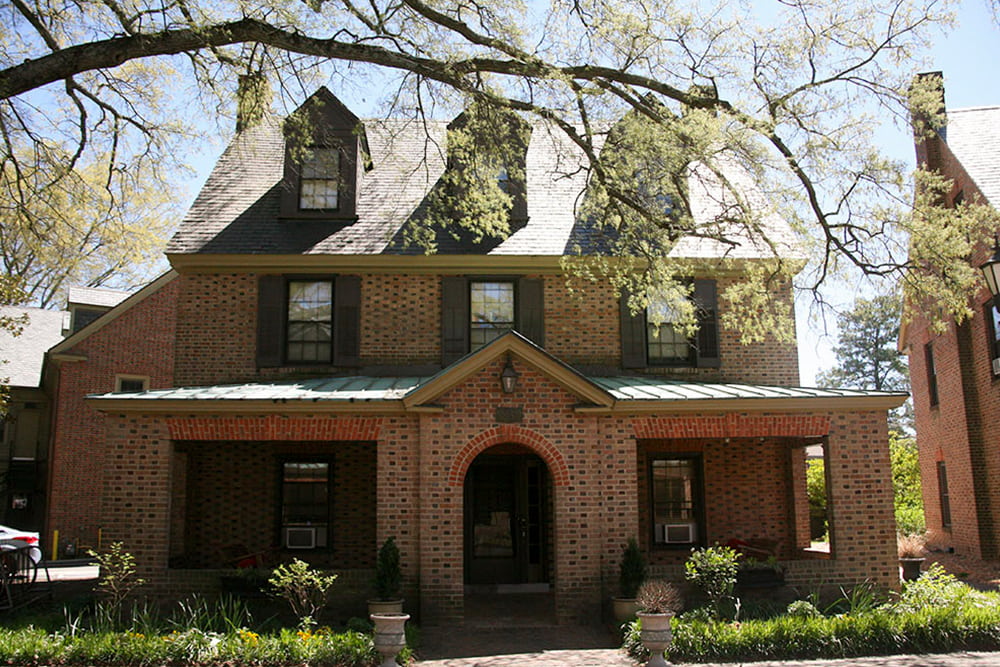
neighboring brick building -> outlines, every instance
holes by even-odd
[[[46,350],[61,339],[64,323],[69,313],[37,308],[1,306],[0,317],[19,321],[20,333],[16,336],[8,329],[0,328],[0,385],[5,385],[9,391],[6,405],[0,407],[0,523],[22,530],[40,531],[45,516],[46,474],[49,445],[49,424],[51,403],[43,388],[43,368]]]
[[[104,393],[89,373],[148,375],[148,388],[89,397],[77,418],[96,429],[75,440],[56,435],[56,461],[96,466],[86,488],[100,499],[82,506],[87,516],[73,515],[73,484],[54,485],[50,529],[69,530],[74,524],[103,526],[104,539],[125,541],[150,583],[166,593],[212,586],[234,544],[252,550],[273,547],[342,573],[336,590],[363,598],[378,544],[390,536],[400,545],[408,606],[428,624],[463,619],[466,598],[482,585],[551,590],[558,622],[592,619],[616,587],[618,562],[627,539],[638,536],[656,571],[676,578],[691,547],[739,538],[772,540],[794,583],[893,586],[898,580],[885,410],[902,403],[904,395],[799,388],[796,348],[773,340],[743,347],[719,319],[717,292],[762,255],[750,242],[730,251],[726,270],[706,244],[684,240],[676,251],[694,261],[693,289],[702,328],[691,341],[665,326],[658,337],[601,282],[570,294],[560,263],[565,252],[588,241],[573,213],[584,179],[566,160],[576,153],[555,135],[536,128],[525,154],[527,183],[511,185],[521,217],[508,239],[478,246],[443,237],[434,256],[411,251],[403,227],[421,214],[445,167],[445,124],[359,120],[323,89],[303,105],[317,120],[309,160],[300,171],[276,121],[244,129],[225,152],[167,250],[174,271],[100,331],[61,347],[63,388]],[[805,487],[805,446],[823,444],[828,464],[832,551],[830,558],[810,551]],[[776,237],[792,238],[784,221],[770,219]],[[775,287],[774,298],[792,301],[791,288]],[[504,376],[517,382],[510,393],[500,385]]]
[[[908,353],[927,527],[932,543],[978,559],[1000,560],[1000,427],[1000,342],[1000,314],[985,286],[969,298],[974,316],[959,325],[949,324],[944,333],[936,334],[916,309],[900,338]],[[986,203],[996,207],[1000,201],[1000,106],[948,110],[946,126],[940,128],[934,137],[916,144],[917,163],[950,179],[953,183],[943,205],[954,206],[961,201]],[[984,263],[993,251],[981,246],[968,258],[973,267]]]
[[[48,510],[43,546],[59,555],[81,553],[88,547],[97,548],[104,521],[103,503],[105,474],[110,467],[105,448],[105,416],[85,402],[85,396],[113,391],[133,391],[173,386],[174,321],[176,308],[176,274],[170,271],[132,295],[110,291],[102,295],[105,301],[113,299],[120,304],[100,315],[95,298],[89,298],[85,321],[71,327],[69,335],[49,350],[46,388],[54,406],[51,422],[52,448],[49,464]],[[70,288],[71,296],[104,291]],[[71,308],[71,312],[77,316],[82,310]]]

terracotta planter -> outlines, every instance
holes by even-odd
[[[613,617],[617,626],[630,622],[635,619],[638,608],[635,598],[626,598],[614,597],[612,600],[612,607]]]
[[[669,664],[664,657],[664,652],[669,646],[671,639],[671,629],[670,625],[674,614],[670,613],[656,613],[638,612],[637,616],[641,623],[640,638],[643,644],[650,652],[651,656],[646,667],[664,667]]]
[[[899,558],[899,562],[902,570],[902,581],[913,581],[919,578],[921,571],[921,565],[926,559],[922,557],[917,558]]]
[[[405,631],[405,623],[411,617],[404,613],[386,613],[382,614],[371,614],[370,618],[375,626],[374,642],[376,651],[383,657],[379,667],[396,667],[395,656],[406,646]]]
[[[376,614],[398,614],[403,613],[403,605],[404,601],[401,597],[400,599],[391,600],[371,599],[367,601],[368,607],[369,615]]]

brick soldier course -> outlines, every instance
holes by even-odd
[[[324,89],[303,106],[321,101],[347,161],[367,142],[373,168],[352,170],[341,195],[350,199],[351,218],[285,212],[285,200],[298,192],[298,171],[288,168],[280,122],[266,121],[236,135],[167,250],[174,271],[57,350],[64,391],[60,420],[88,425],[87,437],[58,437],[49,529],[65,535],[103,527],[103,540],[123,540],[154,590],[165,594],[214,589],[233,545],[295,556],[340,572],[337,603],[345,615],[362,615],[378,544],[392,536],[400,548],[406,606],[427,625],[463,621],[468,599],[484,587],[551,591],[555,623],[593,622],[616,589],[618,560],[629,537],[637,537],[658,575],[675,577],[691,547],[736,539],[769,539],[793,584],[849,585],[867,580],[887,589],[898,582],[885,414],[903,395],[799,388],[796,349],[772,338],[747,346],[719,320],[724,287],[742,279],[740,265],[765,258],[748,242],[726,266],[694,245],[694,288],[703,324],[687,358],[667,367],[648,363],[647,326],[601,281],[570,291],[560,260],[579,232],[573,209],[583,181],[552,176],[573,151],[541,128],[534,133],[524,189],[528,214],[507,240],[476,246],[442,238],[438,255],[419,255],[402,245],[400,233],[446,166],[426,159],[425,141],[444,146],[444,123],[421,128],[358,121]],[[328,363],[290,362],[289,284],[298,280],[330,286]],[[287,461],[323,464],[328,475],[309,488],[322,490],[327,545],[301,549],[286,542],[291,492],[281,475]],[[666,544],[654,512],[653,460],[690,461],[683,483],[692,511],[690,539]],[[809,553],[804,449],[823,444],[829,472],[832,554]],[[469,282],[503,283],[513,293],[513,328],[480,348],[470,342]],[[149,376],[145,392],[114,393],[114,373]],[[516,390],[505,393],[498,379],[510,370],[517,374]],[[791,302],[790,288],[777,285],[772,298]],[[782,221],[772,220],[777,235],[792,236]],[[75,503],[77,491],[96,500]],[[431,171],[417,179],[419,164]]]

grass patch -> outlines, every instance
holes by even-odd
[[[932,568],[918,580],[907,585],[895,599],[879,604],[864,604],[849,600],[830,607],[827,615],[816,613],[795,613],[738,622],[713,620],[703,613],[689,613],[673,620],[673,643],[667,653],[672,662],[718,662],[793,659],[830,659],[906,653],[925,653],[1000,649],[1000,594],[975,591],[938,568]],[[634,626],[626,633],[625,647],[633,657],[644,660],[648,657],[639,640],[638,628]]]

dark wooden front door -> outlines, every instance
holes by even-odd
[[[537,583],[545,581],[545,507],[546,467],[536,455],[480,455],[469,468],[465,487],[465,558],[466,584],[508,584]]]

